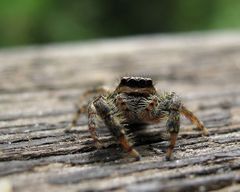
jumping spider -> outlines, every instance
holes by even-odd
[[[184,115],[187,118],[194,124],[196,125],[198,129],[202,131],[203,135],[208,135],[208,131],[200,120],[190,111],[184,106],[178,96],[173,92],[157,93],[156,89],[155,89],[151,78],[133,77],[123,77],[116,89],[112,92],[102,89],[98,89],[87,92],[82,96],[87,98],[90,94],[97,93],[99,96],[89,103],[79,107],[72,122],[71,126],[66,129],[67,132],[71,127],[76,126],[77,121],[81,113],[88,113],[88,125],[91,136],[98,148],[102,146],[102,145],[96,133],[97,123],[98,116],[105,124],[109,130],[123,148],[132,156],[137,160],[141,159],[139,153],[133,148],[131,143],[128,140],[125,128],[126,124],[130,125],[137,124],[155,124],[165,119],[166,119],[166,126],[167,130],[170,134],[170,139],[166,154],[166,159],[170,160],[176,141],[180,126],[180,114]]]

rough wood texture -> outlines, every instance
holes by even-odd
[[[16,191],[22,192],[63,191],[207,191],[240,191],[240,33],[207,33],[205,34],[192,34],[157,36],[149,36],[73,44],[24,48],[0,51],[0,174],[5,182],[0,182],[0,186],[7,182]],[[140,162],[132,162],[126,155],[113,141],[108,133],[104,131],[101,138],[107,143],[107,148],[100,150],[94,148],[87,129],[85,116],[81,118],[73,133],[66,134],[62,131],[70,122],[74,109],[74,103],[85,89],[100,85],[114,86],[117,82],[120,75],[149,75],[157,82],[156,87],[160,90],[172,90],[180,94],[185,102],[204,122],[210,133],[210,137],[202,137],[184,118],[182,122],[181,131],[174,154],[175,160],[168,162],[164,161],[165,150],[168,143],[164,137],[165,124],[151,126],[144,132],[140,131],[136,132],[136,145],[143,157]]]

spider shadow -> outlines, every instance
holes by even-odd
[[[169,137],[166,133],[164,125],[159,124],[155,125],[137,124],[126,125],[125,129],[129,140],[133,145],[136,150],[140,153],[142,157],[146,157],[156,155],[156,153],[160,155],[165,152],[166,148],[165,144]],[[90,137],[91,136],[81,137],[82,138],[90,138],[85,141],[81,142],[84,147],[81,150],[82,153],[86,153],[84,156],[88,159],[87,161],[92,163],[97,162],[106,163],[114,161],[117,163],[124,163],[136,161],[128,155],[122,148],[118,143],[116,139],[112,136],[107,127],[102,125],[97,129],[100,140],[103,144],[103,147],[99,149],[95,147],[94,143]],[[75,129],[73,129],[69,132],[76,135],[76,139],[80,139],[77,135],[87,132],[86,131]],[[153,145],[159,143],[161,147],[156,151],[156,146]]]
[[[158,154],[164,154],[167,146],[166,143],[169,137],[166,133],[165,131],[165,127],[160,128],[159,125],[152,126],[152,125],[135,124],[131,124],[131,125],[126,126],[126,133],[131,144],[132,143],[135,149],[140,153],[142,157],[151,156]],[[128,155],[117,142],[117,140],[110,134],[108,130],[104,129],[101,130],[105,132],[104,133],[105,137],[107,133],[107,138],[101,138],[101,141],[105,144],[105,148],[95,150],[92,154],[90,158],[105,163],[111,161],[115,161],[120,163],[125,162],[123,163],[135,161],[135,160]],[[157,143],[161,144],[159,145],[162,147],[156,151],[156,146],[151,146]],[[92,141],[92,145],[94,145],[93,143]]]

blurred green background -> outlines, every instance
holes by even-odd
[[[240,0],[153,0],[149,1],[133,0],[73,0],[69,1],[59,0],[0,0],[0,47],[58,42],[80,40],[107,37],[113,37],[129,35],[157,33],[196,31],[222,29],[240,29]]]

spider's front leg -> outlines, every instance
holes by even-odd
[[[207,128],[205,128],[202,122],[190,111],[183,105],[178,97],[173,93],[171,93],[169,98],[167,106],[169,109],[169,113],[167,123],[167,129],[170,134],[170,144],[167,151],[166,158],[168,160],[170,160],[176,141],[179,130],[180,124],[180,114],[182,114],[186,117],[202,131],[204,135],[208,135],[208,131]]]
[[[93,103],[93,104],[95,107],[98,115],[101,117],[105,124],[113,135],[118,141],[121,145],[123,149],[124,149],[133,157],[137,160],[140,160],[140,156],[139,154],[132,146],[129,142],[125,133],[123,122],[123,116],[120,114],[115,105],[113,102],[109,102],[105,97],[100,96],[100,97],[96,99]]]
[[[170,160],[173,152],[173,150],[175,146],[179,130],[180,126],[180,113],[177,111],[174,110],[170,111],[166,125],[167,129],[167,130],[170,134],[170,140],[168,148],[166,154],[166,160]]]

